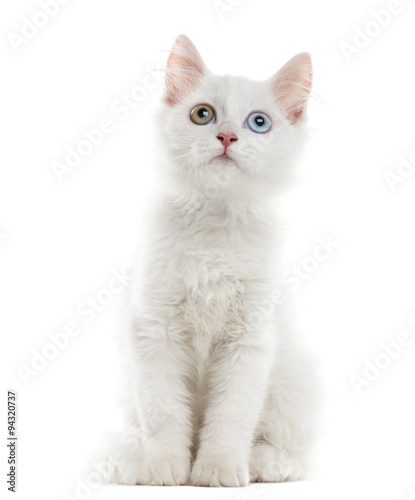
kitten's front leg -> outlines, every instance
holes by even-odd
[[[133,371],[133,381],[135,397],[135,406],[140,428],[141,451],[135,461],[135,484],[170,485],[184,484],[189,480],[191,457],[190,448],[192,437],[192,419],[191,396],[187,385],[192,367],[184,340],[179,335],[171,333],[167,327],[156,325],[151,328],[140,328],[129,338],[130,358],[130,365]]]
[[[228,345],[219,347],[211,362],[203,425],[200,433],[199,446],[196,460],[192,468],[191,481],[194,485],[211,486],[246,486],[249,482],[249,459],[254,432],[265,400],[268,379],[275,350],[275,333],[262,328],[260,332],[248,334]]]

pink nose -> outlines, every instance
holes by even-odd
[[[232,134],[227,134],[219,133],[217,137],[222,143],[226,151],[227,148],[231,143],[232,142],[236,141],[237,139],[236,135]]]

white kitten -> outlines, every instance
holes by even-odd
[[[317,391],[313,363],[282,318],[281,306],[270,307],[274,290],[281,287],[276,280],[277,226],[271,203],[289,177],[293,161],[301,148],[306,132],[304,113],[311,86],[312,71],[310,57],[304,53],[293,58],[273,77],[265,81],[252,81],[241,77],[212,75],[192,43],[186,36],[178,36],[168,60],[165,94],[159,117],[161,161],[165,183],[145,247],[145,253],[137,264],[126,313],[123,346],[128,365],[128,393],[125,401],[130,427],[119,441],[112,481],[130,484],[233,486],[244,486],[250,481],[269,482],[298,479],[304,476],[315,432]]]

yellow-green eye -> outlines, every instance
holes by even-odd
[[[202,104],[197,106],[191,111],[190,116],[192,122],[198,125],[205,125],[213,121],[215,117],[215,113],[212,107],[205,104]]]

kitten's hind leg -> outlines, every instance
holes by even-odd
[[[282,344],[279,350],[276,364],[272,374],[268,396],[257,429],[251,452],[250,465],[250,482],[268,482],[295,481],[305,477],[309,468],[312,448],[316,433],[318,409],[320,399],[314,363],[307,353],[303,353],[295,346]]]

